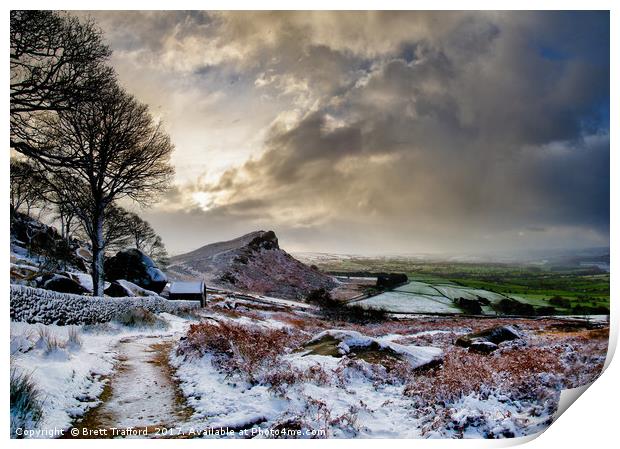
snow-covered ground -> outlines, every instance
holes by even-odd
[[[463,313],[462,309],[455,305],[454,300],[458,298],[465,298],[471,300],[475,300],[480,297],[495,303],[507,297],[506,296],[485,290],[452,285],[436,284],[430,284],[418,281],[410,281],[409,283],[394,290],[359,302],[360,305],[365,305],[376,308],[382,308],[389,311],[404,313]],[[489,312],[486,307],[482,307],[485,313]]]
[[[112,428],[130,428],[147,438],[160,436],[342,438],[503,438],[535,434],[548,426],[557,407],[560,390],[591,383],[601,371],[606,356],[609,324],[606,319],[554,318],[523,319],[494,317],[437,316],[460,312],[452,300],[482,296],[495,303],[504,296],[489,292],[452,285],[413,281],[390,292],[353,303],[400,312],[398,319],[346,317],[302,302],[266,296],[239,293],[218,288],[210,289],[206,308],[193,310],[199,304],[170,301],[124,280],[119,282],[132,297],[116,298],[63,294],[41,289],[37,277],[46,260],[25,250],[16,240],[11,242],[11,436],[35,438],[59,437],[69,429],[83,436],[109,436]],[[517,339],[481,345],[493,352],[484,354],[458,345],[457,339],[489,328],[510,326]],[[91,277],[74,266],[61,273],[92,291]]]
[[[18,322],[11,322],[11,361],[12,367],[23,373],[30,375],[43,400],[42,420],[37,427],[41,429],[66,428],[70,426],[72,417],[80,415],[90,407],[96,405],[98,396],[102,393],[105,382],[105,376],[111,372],[114,364],[114,353],[112,348],[126,332],[118,328],[103,332],[94,331],[85,332],[83,327],[74,327],[50,325],[36,325]],[[69,330],[76,331],[82,344],[73,345],[67,344]],[[54,340],[59,341],[60,347],[54,348]]]
[[[523,436],[538,432],[550,424],[561,389],[592,381],[604,361],[606,346],[605,328],[590,330],[578,322],[574,331],[560,327],[565,320],[517,320],[422,317],[413,320],[361,323],[336,322],[310,309],[301,309],[271,298],[228,298],[213,296],[197,317],[187,318],[164,313],[157,315],[167,326],[129,327],[113,322],[88,326],[62,326],[11,322],[12,367],[30,375],[43,397],[43,416],[36,429],[128,426],[147,430],[152,437],[154,425],[204,437],[397,438],[467,438]],[[524,339],[500,344],[497,352],[487,355],[476,354],[454,345],[455,338],[475,330],[501,324],[517,325]]]
[[[350,438],[358,436],[385,438],[399,438],[420,437],[418,420],[411,416],[412,402],[402,395],[402,385],[379,385],[366,375],[373,370],[370,364],[363,361],[348,369],[339,358],[317,355],[307,355],[300,353],[285,357],[281,362],[301,371],[315,370],[327,373],[327,377],[319,382],[302,382],[287,386],[284,391],[276,392],[267,385],[253,385],[240,378],[220,372],[213,365],[211,355],[189,361],[183,357],[171,355],[185,395],[189,397],[189,404],[198,411],[196,417],[207,419],[209,428],[225,428],[234,430],[233,436],[242,437],[245,430],[251,436],[279,436],[283,431],[302,438],[323,437]]]
[[[386,331],[394,326],[398,332],[375,333],[384,326],[353,326],[359,331],[336,329],[310,330],[313,324],[306,323],[307,346],[330,336],[339,342],[336,356],[284,348],[277,361],[258,368],[263,371],[262,380],[250,381],[242,372],[223,369],[216,353],[206,351],[203,355],[172,351],[171,357],[184,393],[200,419],[206,419],[210,426],[234,429],[238,437],[249,431],[252,436],[275,436],[272,432],[299,431],[296,437],[375,438],[497,438],[529,435],[543,430],[550,424],[561,388],[568,388],[593,376],[604,359],[604,338],[596,337],[592,346],[580,347],[582,331],[578,338],[543,340],[538,335],[538,330],[554,324],[523,320],[519,323],[527,323],[526,340],[500,345],[500,351],[493,355],[475,355],[453,345],[454,338],[471,331],[471,324],[489,326],[492,320],[460,319],[446,320],[444,329],[433,317],[419,318],[415,321],[386,326]],[[419,346],[434,341],[447,349],[450,360],[442,367],[413,374],[416,357],[400,379],[397,368],[366,361],[348,353],[355,348],[376,344],[403,356],[437,356],[442,350]],[[281,329],[291,322],[290,316],[262,312],[243,319],[216,314],[211,316],[219,322],[243,324],[247,329],[269,327]],[[524,382],[529,382],[529,394],[517,394]],[[566,361],[581,357],[583,365],[572,366]],[[453,389],[455,396],[442,400],[443,391]],[[437,400],[428,402],[436,388]],[[417,386],[423,390],[420,397],[416,391]],[[429,323],[434,323],[426,330],[420,330]],[[587,353],[592,358],[586,363]],[[489,382],[486,386],[479,378]]]
[[[164,338],[172,338],[181,334],[190,321],[165,313],[158,315],[163,321],[161,326],[149,327],[130,327],[114,322],[93,325],[67,326],[32,324],[11,321],[11,365],[17,372],[29,375],[40,394],[42,409],[42,416],[40,422],[36,424],[35,429],[67,429],[71,427],[76,418],[83,415],[87,410],[100,404],[100,396],[119,362],[119,356],[123,355],[121,341],[132,341],[139,338],[151,337],[153,343]],[[138,376],[133,379],[135,383],[127,388],[128,394],[134,389],[143,385],[142,379]],[[125,356],[134,358],[139,348],[133,348],[133,352]],[[46,437],[49,435],[35,433],[32,437]],[[127,405],[119,404],[120,409]],[[30,423],[29,430],[33,430]]]
[[[436,295],[432,296],[428,295],[416,294],[407,292],[389,291],[360,301],[356,301],[355,304],[364,307],[375,309],[385,310],[396,313],[446,313],[459,314],[463,311],[455,305],[451,300],[445,297]]]

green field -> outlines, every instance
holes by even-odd
[[[498,293],[532,305],[537,308],[553,306],[560,313],[591,314],[603,314],[608,312],[610,300],[610,275],[594,267],[575,267],[547,268],[539,266],[513,264],[481,263],[424,262],[401,258],[352,258],[339,261],[332,260],[317,265],[324,271],[355,272],[397,272],[406,273],[410,280],[433,284],[456,285]]]

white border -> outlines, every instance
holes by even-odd
[[[295,2],[267,0],[256,3],[232,0],[212,0],[207,2],[195,0],[177,0],[173,2],[154,2],[126,0],[93,1],[87,2],[74,0],[58,1],[27,0],[23,1],[9,1],[3,10],[1,25],[5,40],[8,35],[9,9],[65,9],[69,10],[98,9],[130,10],[135,9],[225,9],[230,10],[281,9],[351,9],[364,10],[368,9],[467,10],[575,10],[590,9],[611,10],[611,55],[618,55],[618,30],[620,26],[619,12],[612,1],[537,0],[503,1],[452,1],[430,0],[418,1],[320,0]],[[538,448],[553,446],[565,448],[578,447],[610,447],[612,441],[617,441],[617,411],[620,401],[618,381],[620,369],[616,360],[569,410],[541,436],[529,443],[529,447]],[[390,447],[457,447],[461,448],[502,447],[520,444],[533,438],[494,441],[477,440],[389,440]],[[252,446],[263,447],[294,444],[296,448],[320,445],[326,447],[357,447],[382,443],[365,440],[306,440],[292,442],[265,440],[253,440]],[[8,150],[1,160],[2,190],[4,208],[0,208],[2,217],[0,236],[5,236],[1,241],[2,255],[9,253],[8,230]],[[6,386],[0,390],[5,404],[4,436],[11,445],[31,447],[41,444],[58,447],[62,445],[84,445],[83,441],[32,440],[24,441],[9,440],[9,398]],[[8,385],[9,350],[8,279],[7,275],[0,277],[0,291],[4,300],[6,326],[2,326],[2,342],[7,360],[2,371],[0,385]],[[610,96],[612,100],[610,114],[610,144],[612,149],[618,149],[618,86],[612,82]],[[618,254],[618,244],[613,232],[618,226],[618,208],[612,200],[611,206],[610,241],[612,264]],[[617,342],[618,320],[617,307],[612,306],[612,332],[607,362],[611,361]],[[244,444],[237,441],[192,440],[185,443],[192,445],[227,447]],[[6,87],[9,83],[8,54],[8,45],[4,44],[4,69],[0,74]],[[611,79],[618,79],[618,56],[611,58]],[[619,181],[611,175],[611,198],[618,198]],[[8,101],[5,105],[4,136],[7,143],[9,134]],[[618,284],[616,277],[611,275],[611,297],[617,298]],[[8,258],[0,257],[0,273],[8,273]],[[109,445],[109,440],[91,440],[86,444],[101,447]],[[168,447],[184,443],[175,440],[152,443]],[[618,167],[618,155],[611,150],[610,167]],[[142,445],[142,441],[130,441],[114,442],[123,446]]]
[[[479,0],[462,1],[456,0],[418,0],[414,2],[402,0],[313,0],[298,0],[294,2],[282,0],[267,0],[256,2],[245,0],[177,0],[173,2],[138,0],[94,0],[87,2],[76,0],[14,0],[8,2],[7,9],[54,9],[77,10],[204,10],[350,10],[598,10],[608,10],[613,9],[614,2],[610,0],[592,0],[588,1],[570,0],[524,0],[520,1],[510,0],[501,1]]]

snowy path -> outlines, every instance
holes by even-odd
[[[117,347],[119,364],[101,398],[102,404],[88,412],[82,420],[74,426],[80,430],[80,435],[85,437],[85,432],[95,429],[107,429],[107,437],[114,436],[113,428],[127,428],[138,429],[150,436],[157,436],[157,428],[172,428],[187,421],[193,412],[187,405],[172,377],[172,369],[168,363],[167,355],[174,341],[171,336],[133,336],[121,340]]]

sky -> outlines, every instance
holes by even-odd
[[[102,29],[113,52],[111,62],[125,88],[150,107],[152,114],[162,121],[174,144],[175,184],[158,202],[140,211],[162,237],[172,255],[259,229],[273,229],[286,250],[362,254],[428,253],[459,254],[605,246],[609,244],[609,14],[605,12],[127,12],[88,12]]]

